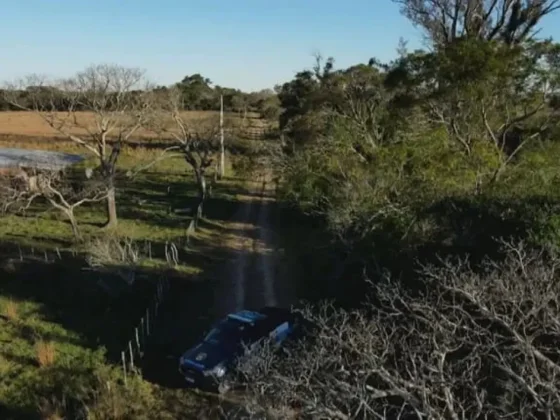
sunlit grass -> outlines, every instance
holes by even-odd
[[[0,280],[0,403],[56,416],[61,410],[44,402],[55,395],[47,390],[71,372],[66,387],[74,392],[80,387],[92,386],[90,382],[92,372],[107,362],[100,352],[94,338],[85,335],[90,322],[96,329],[103,325],[104,313],[90,313],[87,319],[67,319],[69,311],[77,309],[44,302],[44,295],[55,295],[64,290],[56,290],[60,283],[41,272],[40,264],[29,275],[33,278],[19,277],[20,267],[32,265],[25,261],[32,248],[37,259],[42,260],[44,251],[48,253],[47,264],[65,267],[66,259],[52,261],[56,251],[75,250],[79,258],[87,253],[86,244],[75,244],[69,223],[60,212],[38,203],[24,215],[4,215],[0,224],[0,241],[20,249],[25,260],[20,262],[17,253],[1,267]],[[207,207],[210,218],[202,223],[200,229],[192,235],[188,251],[186,251],[186,230],[191,219],[189,215],[175,210],[193,207],[196,200],[197,191],[191,171],[184,159],[164,159],[132,178],[126,178],[126,172],[151,162],[160,152],[144,148],[124,148],[120,157],[117,185],[118,226],[110,232],[101,228],[106,219],[103,204],[79,207],[76,213],[81,232],[86,240],[109,234],[136,241],[140,247],[152,243],[161,249],[164,243],[174,243],[183,255],[189,254],[189,263],[179,259],[176,264],[168,261],[160,254],[149,258],[144,249],[140,264],[142,270],[156,273],[171,270],[178,276],[204,279],[205,269],[214,254],[228,251],[229,243],[235,241],[232,234],[225,242],[223,230],[228,227],[233,207],[243,196],[242,181],[233,178],[231,159],[227,160],[226,177],[214,186]],[[16,147],[84,153],[84,149],[68,142],[44,140],[18,143],[17,138],[9,139],[1,138],[0,147]],[[152,291],[148,288],[146,292],[136,292],[128,297],[123,309],[142,307],[144,300],[152,299]],[[125,337],[135,325],[128,325],[126,320],[114,320],[116,326],[106,325]],[[82,276],[78,268],[77,275],[70,280],[79,287],[95,287]],[[19,290],[22,295],[12,295],[11,289]],[[124,398],[121,403],[125,405],[133,398]],[[136,314],[127,314],[137,323]],[[211,172],[208,179],[211,184]]]
[[[9,299],[3,303],[2,312],[6,319],[10,321],[10,322],[14,322],[18,321],[19,317],[19,313],[17,303],[12,300],[13,299]]]
[[[51,341],[39,340],[36,344],[36,355],[37,361],[40,367],[47,367],[53,365],[55,361],[56,355],[56,351],[55,344]]]

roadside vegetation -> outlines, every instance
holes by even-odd
[[[171,88],[151,86],[139,70],[103,65],[90,67],[69,81],[48,81],[32,77],[2,90],[2,146],[62,150],[87,156],[85,163],[59,173],[29,170],[4,174],[2,182],[2,265],[0,275],[0,412],[1,418],[179,418],[496,419],[500,418],[549,419],[560,417],[560,286],[558,275],[560,236],[560,46],[554,41],[537,37],[540,20],[560,8],[559,1],[396,0],[405,16],[425,33],[430,49],[410,52],[402,41],[396,59],[386,64],[374,59],[338,70],[335,59],[317,56],[315,65],[270,91],[249,94],[216,86],[199,74],[188,76]],[[276,353],[267,347],[239,362],[238,382],[244,389],[223,400],[156,385],[133,374],[125,387],[118,357],[152,294],[159,275],[169,276],[177,290],[192,291],[201,306],[210,304],[193,291],[230,257],[236,234],[230,223],[255,171],[265,171],[276,183],[278,238],[286,257],[284,264],[301,285],[299,310],[314,325],[307,338]],[[225,177],[219,177],[220,94],[226,111],[227,165]],[[251,140],[246,127],[266,127],[260,140]],[[36,128],[20,133],[16,122],[33,119]],[[171,261],[166,249],[173,242],[179,253]],[[48,255],[63,255],[53,262]]]
[[[275,356],[266,351],[241,363],[241,382],[249,384],[245,406],[255,417],[300,415],[305,418],[455,418],[555,418],[560,416],[558,277],[558,137],[560,133],[560,48],[554,40],[539,39],[535,34],[540,18],[559,9],[558,1],[527,2],[399,1],[402,12],[427,35],[430,51],[409,51],[403,42],[393,63],[382,63],[375,59],[346,69],[336,69],[336,60],[317,57],[316,65],[283,85],[278,94],[283,109],[279,124],[284,133],[283,153],[275,154],[277,174],[282,178],[280,197],[330,233],[330,247],[323,236],[300,261],[330,304],[309,306],[303,313],[318,327],[309,340]]]

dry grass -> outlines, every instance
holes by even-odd
[[[0,112],[0,135],[26,136],[48,139],[46,138],[60,137],[60,134],[46,123],[37,113],[28,111],[14,111],[12,112]],[[219,112],[215,111],[184,111],[184,117],[187,121],[206,120],[212,119],[215,117],[217,121],[219,117]],[[77,113],[79,125],[92,125],[94,114],[89,112]],[[234,124],[242,122],[238,113],[226,113],[226,120],[230,121]],[[141,130],[134,136],[141,138],[153,138],[154,134],[147,130]],[[77,135],[86,133],[85,130],[75,129],[72,133]],[[256,118],[252,114],[250,118]]]
[[[54,343],[50,341],[39,340],[36,344],[36,353],[37,361],[41,367],[46,367],[51,365],[54,363],[56,356],[56,351]]]
[[[61,402],[56,400],[55,398],[43,398],[38,406],[38,410],[40,414],[42,420],[64,420],[65,418],[63,414],[64,412],[64,401]]]
[[[0,354],[0,376],[5,375],[13,368],[13,362],[12,362],[6,357],[1,353]]]
[[[3,308],[3,315],[9,320],[13,322],[16,322],[19,318],[19,314],[18,307],[17,303],[12,300],[8,300],[5,304]]]

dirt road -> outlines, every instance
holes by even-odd
[[[240,221],[235,223],[235,228],[240,232],[239,239],[239,247],[234,258],[226,265],[221,282],[216,290],[215,299],[216,308],[215,313],[218,317],[233,311],[244,309],[258,309],[264,306],[280,306],[289,307],[295,300],[293,289],[289,283],[289,279],[282,275],[281,251],[279,250],[271,220],[275,203],[270,190],[270,183],[263,177],[251,184],[251,197],[241,203],[238,213],[234,219]]]
[[[287,307],[296,302],[295,285],[290,284],[291,276],[287,275],[282,263],[282,252],[279,248],[273,220],[276,205],[270,185],[263,176],[247,184],[247,193],[239,195],[239,207],[232,219],[227,224],[227,232],[223,235],[224,246],[231,250],[228,257],[216,271],[211,280],[203,278],[200,283],[172,287],[170,294],[162,308],[156,331],[145,357],[144,374],[147,379],[166,387],[182,387],[182,382],[177,372],[177,361],[180,354],[193,345],[213,322],[229,313],[243,309],[257,309],[270,305]]]

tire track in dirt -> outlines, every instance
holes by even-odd
[[[273,201],[267,195],[267,181],[264,177],[259,180],[260,185],[259,190],[259,199],[257,215],[254,221],[255,231],[252,240],[252,252],[253,256],[252,265],[246,273],[251,279],[249,283],[251,288],[249,292],[251,299],[247,304],[253,307],[276,306],[277,302],[275,282],[276,248],[272,240],[273,236],[271,231],[270,210]]]
[[[151,338],[142,364],[146,379],[160,385],[162,389],[181,388],[185,385],[177,371],[177,361],[179,356],[196,342],[212,323],[231,312],[243,309],[257,309],[269,305],[289,307],[293,302],[294,294],[290,292],[290,281],[294,279],[289,274],[289,268],[282,263],[277,245],[277,235],[273,221],[275,200],[267,189],[270,184],[261,176],[247,184],[247,193],[239,195],[239,208],[214,239],[220,247],[227,249],[227,260],[217,261],[215,268],[201,277],[200,281],[194,280],[184,284],[176,283],[162,307],[155,332]]]
[[[245,309],[259,309],[260,307],[277,304],[275,282],[275,248],[272,242],[270,219],[270,207],[273,200],[266,196],[267,181],[264,177],[260,177],[251,183],[249,190],[250,196],[240,204],[240,208],[234,217],[238,222],[232,224],[239,232],[237,248],[237,256],[226,265],[221,281],[215,295],[216,313],[218,317],[234,311]]]
[[[263,284],[264,300],[264,305],[269,306],[275,306],[279,303],[276,294],[275,279],[276,251],[273,242],[271,225],[270,224],[270,206],[269,202],[265,201],[265,197],[266,181],[263,181],[263,185],[261,193],[261,202],[257,224],[259,228],[258,233],[258,238],[254,243],[254,247],[258,260],[258,265],[257,274],[259,274]]]

